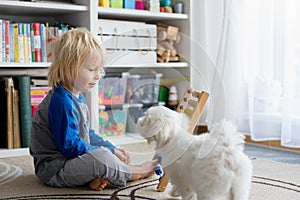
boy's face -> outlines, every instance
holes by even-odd
[[[75,95],[79,95],[79,93],[81,93],[90,92],[94,87],[98,85],[98,81],[101,79],[104,74],[104,71],[102,63],[98,55],[92,55],[91,57],[90,55],[82,65],[79,70],[77,78],[75,81],[73,91]]]

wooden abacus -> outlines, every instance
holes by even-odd
[[[185,113],[191,117],[190,120],[190,125],[188,131],[189,133],[193,134],[193,132],[198,121],[204,109],[209,96],[209,93],[208,93],[204,91],[197,91],[190,87],[188,87],[185,92],[181,100],[181,101],[177,107],[176,112]],[[160,180],[160,181],[157,187],[157,191],[164,192],[169,181],[169,176],[165,173],[164,173]]]

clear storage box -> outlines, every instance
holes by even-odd
[[[105,106],[101,105],[103,106],[99,106],[99,134],[102,136],[119,136],[124,134],[126,125],[128,105],[109,106]]]
[[[159,73],[160,74],[137,74],[135,75],[131,74],[129,75],[127,80],[126,97],[125,102],[130,104],[135,103],[156,103],[158,102],[158,98],[160,86],[160,79],[163,75]]]
[[[99,81],[99,88],[98,101],[99,105],[110,105],[123,104],[125,99],[125,95],[127,80],[129,73],[120,73],[116,72],[118,73],[106,73],[105,77]]]

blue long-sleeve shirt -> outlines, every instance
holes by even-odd
[[[94,130],[89,128],[89,114],[85,99],[82,94],[78,99],[60,85],[55,90],[51,90],[45,98],[40,104],[32,120],[32,124],[30,138],[30,154],[34,157],[35,172],[42,182],[46,182],[62,168],[67,160],[81,155],[94,149],[105,147],[114,153],[115,146],[98,135]]]
[[[96,134],[94,130],[89,128],[89,117],[88,108],[86,104],[86,100],[82,94],[78,98],[74,96],[64,88],[60,84],[54,92],[51,99],[48,112],[49,122],[56,144],[60,152],[65,156],[69,158],[73,158],[83,154],[100,147],[106,147],[114,153],[115,146],[108,141]]]

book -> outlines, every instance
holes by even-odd
[[[20,127],[20,123],[19,116],[20,118],[19,111],[19,95],[18,90],[14,90],[13,93],[13,148],[21,148],[21,136]]]
[[[33,23],[30,23],[30,29],[31,43],[31,61],[34,62],[35,62],[35,54],[34,39],[34,32]]]
[[[42,62],[47,62],[47,55],[46,40],[46,28],[45,24],[41,23],[43,24],[40,24],[40,28],[41,42],[41,50],[42,58]]]
[[[34,50],[35,58],[35,62],[42,62],[41,46],[41,42],[40,27],[40,23],[36,22],[33,23],[34,37]]]
[[[11,46],[11,41],[10,36],[11,38],[10,31],[10,22],[9,20],[5,20],[5,28],[6,26],[5,31],[5,62],[10,62],[10,58]]]
[[[31,28],[30,23],[26,23],[27,29],[26,27],[27,33],[27,43],[28,47],[27,45],[28,57],[28,61],[31,62],[32,62],[32,56],[31,52],[32,50],[31,43],[32,45],[31,38]]]
[[[19,78],[18,76],[19,92],[19,99],[21,126],[22,146],[23,147],[29,147],[30,135],[32,119],[31,103],[30,94],[30,77],[28,76],[20,76]]]
[[[6,26],[5,21],[7,20],[2,20],[2,43],[1,41],[2,49],[2,53],[1,51],[2,58],[2,62],[5,62],[6,60],[6,55],[5,57],[6,53],[6,47],[5,43],[6,39],[5,33],[6,35]]]
[[[2,39],[3,41],[2,34],[2,27],[6,25],[3,24],[3,20],[1,19],[0,19],[0,62],[4,62],[2,59]]]
[[[28,34],[27,27],[26,23],[22,23],[21,25],[22,25],[23,42],[23,46],[24,58],[24,62],[29,62],[29,53],[30,53],[32,52],[28,52],[28,37],[30,37],[26,34]]]
[[[52,59],[54,48],[54,44],[56,36],[55,33],[55,27],[48,27],[48,32],[47,47],[47,61],[50,62],[52,61]]]
[[[34,86],[48,86],[49,84],[48,80],[45,78],[32,78],[31,81],[31,85]]]
[[[8,61],[13,62],[15,62],[15,57],[14,53],[15,55],[14,42],[14,24],[12,23],[10,23],[9,33],[10,37],[10,60]]]
[[[31,85],[30,88],[30,95],[32,111],[32,116],[34,115],[38,106],[47,95],[51,89],[51,87],[49,86],[37,86]]]
[[[13,101],[12,103],[13,95],[13,90],[14,86],[13,85],[13,81],[11,77],[2,77],[0,80],[0,118],[1,122],[3,122],[4,126],[4,130],[1,135],[0,146],[2,148],[9,148],[9,149],[13,148],[13,115],[12,117],[13,109]]]
[[[24,41],[23,37],[24,39],[23,27],[23,23],[18,23],[18,40],[19,56],[19,62],[25,62],[24,47]]]
[[[20,62],[19,51],[19,46],[18,41],[19,43],[18,34],[18,23],[14,23],[13,26],[13,28],[14,32],[13,30],[14,36],[13,35],[14,39],[14,46],[13,44],[14,50],[14,62]]]

